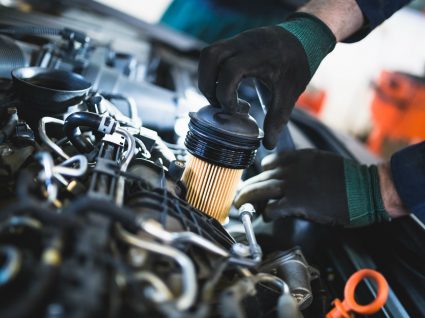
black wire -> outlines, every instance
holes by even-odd
[[[191,226],[190,230],[193,231],[197,228],[200,230],[199,235],[203,237],[207,238],[224,246],[230,247],[234,243],[234,239],[227,234],[223,232],[217,230],[216,224],[210,222],[211,219],[197,211],[182,204],[180,207],[185,211],[186,222],[190,222]],[[131,202],[129,206],[132,207],[150,208],[158,211],[161,207],[160,203],[158,203],[161,199],[160,194],[153,192],[145,192],[140,192],[136,193],[137,197],[133,197],[138,201]],[[180,220],[181,217],[179,213],[172,209],[169,209],[170,214]],[[145,198],[153,197],[157,202],[157,203],[140,202]],[[193,215],[194,214],[198,217],[193,221],[190,217],[189,219],[187,214]],[[202,226],[196,223],[194,222],[200,222],[198,221],[202,221]],[[169,200],[169,204],[173,204],[171,200]]]
[[[194,222],[196,226],[196,229],[199,235],[201,235],[200,227],[197,219],[192,212],[191,214],[190,212],[190,216]]]
[[[191,206],[184,200],[175,196],[171,193],[167,192],[167,201],[164,200],[164,192],[167,188],[162,188],[158,189],[153,189],[149,191],[145,190],[137,191],[133,193],[127,198],[127,202],[129,202],[131,207],[136,203],[136,207],[144,207],[148,204],[150,208],[162,211],[164,202],[167,202],[167,205],[168,213],[181,220],[181,214],[177,211],[171,208],[176,206],[176,200],[185,213],[186,221],[192,223],[191,231],[196,232],[203,237],[207,237],[215,242],[219,241],[221,245],[228,246],[232,245],[235,241],[224,229],[221,231],[217,228],[218,226],[222,227],[217,221],[197,210]],[[145,183],[144,179],[136,175],[126,172],[122,172],[117,169],[115,174],[140,182]],[[141,197],[149,197],[161,203],[157,205],[149,204],[139,201]],[[163,169],[163,176],[165,179],[165,173]],[[130,202],[132,200],[137,200],[137,202]],[[199,222],[201,221],[202,225]]]
[[[162,160],[160,160],[161,166],[161,181],[160,179],[161,188],[164,190],[163,193],[162,210],[160,218],[160,222],[163,226],[165,229],[166,225],[166,221],[168,212],[168,207],[167,200],[168,202],[166,183],[164,167],[162,163]]]
[[[135,201],[137,202],[132,202],[131,207],[146,207],[158,210],[161,208],[161,204],[159,203],[155,203],[139,202]],[[185,215],[186,221],[191,223],[190,231],[191,230],[196,227],[196,223],[195,225],[190,219],[188,219],[187,215]],[[178,212],[171,210],[170,209],[170,214],[171,214],[179,219],[180,214]],[[212,238],[212,236],[206,231],[200,234],[203,236],[208,236]],[[143,193],[143,195],[147,195],[150,193]]]
[[[150,208],[155,210],[159,210],[162,208],[162,204],[158,202],[156,203],[151,203],[143,202],[135,201],[137,202],[132,202],[130,206],[133,207],[141,207]],[[199,234],[204,237],[208,237],[213,240],[215,240],[215,238],[207,231],[202,230],[202,233]],[[187,216],[185,216],[186,220],[186,222],[190,222],[191,226],[189,228],[192,232],[195,227],[196,229],[196,224],[191,221]],[[170,214],[180,220],[180,214],[177,212],[171,209],[172,210],[169,210]],[[145,196],[149,193],[144,193]]]
[[[174,206],[181,217],[180,219],[184,224],[184,226],[186,230],[190,230],[190,227],[189,227],[185,216],[184,216],[182,211],[180,205],[176,199],[175,197],[174,199]]]

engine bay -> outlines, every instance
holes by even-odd
[[[418,265],[403,267],[410,258],[425,261],[423,250],[425,238],[423,229],[410,219],[383,226],[347,231],[319,226],[300,219],[281,220],[272,224],[262,221],[261,207],[247,204],[238,209],[231,207],[229,217],[220,221],[195,207],[194,201],[188,199],[187,182],[183,175],[188,162],[188,150],[184,143],[188,131],[189,113],[197,111],[208,103],[196,88],[197,43],[186,40],[182,46],[173,45],[172,35],[139,39],[138,30],[143,27],[107,15],[101,5],[96,14],[83,11],[84,5],[81,9],[71,8],[56,16],[7,8],[1,11],[0,43],[2,52],[0,70],[0,182],[1,186],[0,245],[0,317],[313,317],[324,317],[331,307],[332,300],[343,297],[344,283],[355,270],[367,267],[377,268],[385,274],[391,288],[387,306],[373,317],[406,317],[424,314],[423,274]],[[335,152],[358,161],[372,160],[364,150],[358,151],[364,157],[352,155],[358,145],[342,139],[304,112],[296,111],[282,137],[280,149],[317,148]],[[261,96],[255,86],[247,84],[241,86],[241,96],[251,104],[251,114],[259,124],[263,119]],[[252,165],[243,172],[242,179],[259,173],[259,162],[268,152],[260,147]],[[357,290],[360,301],[366,303],[374,297],[373,284],[363,283]],[[215,206],[214,196],[206,194],[206,200]],[[151,35],[151,26],[142,31]],[[414,245],[405,242],[414,237]],[[392,248],[383,248],[392,240]]]

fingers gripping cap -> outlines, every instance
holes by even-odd
[[[189,131],[186,138],[185,143],[189,153],[210,163],[229,168],[238,169],[243,169],[249,166],[253,161],[257,150],[263,137],[263,132],[258,126],[254,118],[248,114],[250,106],[246,101],[238,100],[238,111],[233,114],[229,114],[222,109],[211,105],[203,107],[197,113],[190,113]]]

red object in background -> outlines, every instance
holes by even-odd
[[[377,154],[382,153],[383,140],[402,140],[409,144],[425,138],[425,79],[404,73],[383,71],[375,87],[375,93],[371,105],[373,128],[368,139],[368,145],[371,151]]]
[[[324,90],[316,89],[310,89],[308,88],[298,99],[296,103],[296,106],[300,108],[304,109],[317,116],[321,111],[323,107],[326,94]]]
[[[350,318],[354,317],[354,312],[363,315],[370,315],[379,311],[385,305],[389,292],[389,287],[387,282],[383,275],[376,271],[371,269],[362,269],[353,274],[348,280],[344,289],[344,298],[343,302],[338,299],[334,300],[334,307],[326,316],[326,318]],[[359,283],[366,277],[375,281],[377,285],[377,290],[375,299],[370,304],[364,305],[358,304],[355,298],[355,290]]]

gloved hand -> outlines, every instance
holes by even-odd
[[[231,113],[237,111],[237,91],[239,83],[244,77],[253,77],[262,81],[272,91],[272,100],[265,119],[264,127],[265,137],[263,141],[265,147],[271,149],[276,145],[277,139],[283,125],[287,122],[292,109],[298,97],[304,90],[323,58],[334,48],[336,40],[331,30],[320,20],[314,16],[306,13],[295,13],[285,22],[277,26],[264,27],[250,30],[242,33],[230,39],[218,42],[204,49],[201,53],[198,72],[198,87],[212,105],[220,106]]]
[[[378,172],[375,165],[369,166],[361,165],[331,153],[310,149],[306,149],[289,153],[275,154],[265,157],[262,163],[264,171],[258,175],[244,182],[235,200],[235,205],[239,206],[247,202],[268,201],[264,214],[264,218],[272,220],[289,216],[298,216],[318,223],[354,227],[364,226],[384,220],[389,220],[389,216],[385,210],[381,196]]]

